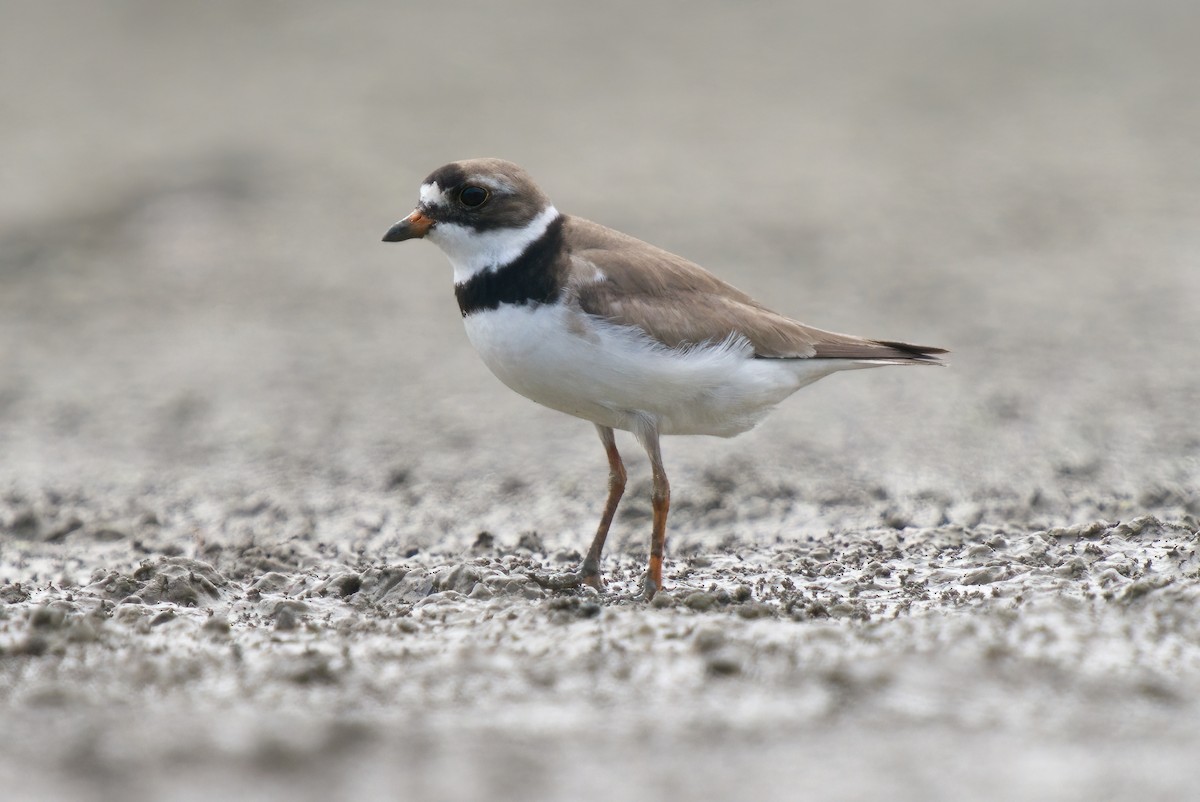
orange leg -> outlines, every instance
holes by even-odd
[[[667,476],[662,461],[657,428],[648,422],[635,433],[647,453],[651,464],[653,488],[652,494],[653,524],[649,561],[644,588],[644,597],[648,601],[663,587],[662,567],[666,538],[666,525],[670,503],[670,490]]]
[[[600,569],[600,560],[608,532],[626,485],[626,472],[616,446],[613,429],[597,424],[596,428],[606,451],[610,468],[608,497],[602,517],[588,553],[579,570],[579,580],[599,590],[603,587]]]

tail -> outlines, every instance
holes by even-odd
[[[846,338],[846,340],[821,342],[815,343],[815,352],[812,358],[819,359],[844,359],[871,364],[926,365],[947,365],[940,355],[948,353],[947,349],[909,344],[903,342]]]
[[[877,346],[880,352],[867,358],[886,360],[888,364],[926,364],[944,366],[948,364],[941,356],[950,352],[945,348],[916,345],[901,342],[891,341],[871,340],[871,344]]]

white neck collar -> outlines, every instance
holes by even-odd
[[[425,237],[439,247],[448,258],[454,270],[454,283],[462,284],[481,271],[505,266],[518,258],[529,246],[543,235],[553,221],[561,216],[553,205],[547,207],[522,228],[505,228],[481,231],[457,224],[437,223]]]

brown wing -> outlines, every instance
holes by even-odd
[[[770,310],[688,260],[635,239],[579,218],[568,218],[573,280],[570,287],[584,312],[621,324],[635,326],[670,348],[721,341],[732,336],[744,336],[754,347],[755,355],[762,358],[825,358],[894,360],[901,362],[936,362],[941,349],[872,340],[825,331],[805,325]]]

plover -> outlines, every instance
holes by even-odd
[[[421,186],[417,209],[386,232],[384,242],[428,238],[444,252],[453,267],[455,292],[468,337],[487,366],[508,387],[538,403],[594,423],[610,464],[607,498],[598,529],[577,574],[580,581],[601,589],[601,552],[626,483],[626,473],[614,439],[614,429],[630,431],[646,451],[652,471],[653,518],[649,561],[642,591],[648,600],[662,587],[662,568],[670,493],[660,449],[661,434],[733,436],[751,429],[777,404],[801,388],[837,371],[887,365],[937,365],[945,349],[838,334],[810,327],[775,312],[686,259],[588,220],[561,214],[521,167],[496,158],[453,162],[434,171]]]

